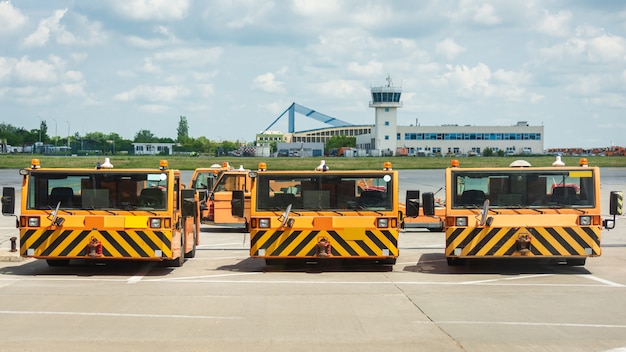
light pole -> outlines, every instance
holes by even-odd
[[[67,119],[66,121],[68,126],[67,139],[67,145],[69,151],[70,145],[70,123]]]
[[[55,147],[56,147],[58,139],[58,124],[56,119],[54,117],[53,119],[55,122]]]
[[[39,129],[39,141],[41,144],[41,134],[42,124],[43,122],[39,115],[37,115],[38,118],[40,122]]]

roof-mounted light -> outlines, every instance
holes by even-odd
[[[315,171],[320,171],[324,172],[329,170],[328,166],[326,165],[325,160],[321,160],[320,164],[315,168]]]
[[[388,161],[384,162],[383,166],[383,170],[388,171],[392,170],[392,163]]]
[[[265,171],[267,170],[267,166],[265,162],[260,162],[258,165],[258,171]]]
[[[516,160],[510,163],[509,166],[510,167],[522,168],[527,167],[531,167],[531,165],[528,161],[519,159],[521,160]]]
[[[586,158],[580,158],[579,163],[580,166],[583,167],[588,167],[588,159]]]
[[[40,168],[40,160],[38,159],[32,159],[31,162],[31,168],[34,169]]]
[[[459,167],[459,161],[460,160],[455,159],[451,160],[451,167]]]
[[[160,160],[159,169],[162,170],[167,170],[168,168],[168,161],[166,160]]]

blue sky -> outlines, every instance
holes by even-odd
[[[145,128],[157,136],[175,138],[180,115],[188,117],[191,138],[203,136],[212,140],[252,140],[294,102],[354,124],[372,124],[375,117],[369,105],[370,87],[383,85],[388,74],[403,91],[403,107],[398,110],[398,125],[513,125],[520,121],[545,126],[544,147],[597,147],[626,144],[626,3],[622,1],[507,1],[450,0],[446,1],[343,1],[321,0],[276,1],[108,0],[72,1],[0,1],[0,122],[36,130],[40,119],[47,120],[49,135],[84,134],[90,132],[117,133],[129,139]],[[297,115],[296,130],[324,127],[320,122]],[[271,129],[286,131],[288,119],[284,118]]]

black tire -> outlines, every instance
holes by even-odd
[[[68,266],[70,261],[69,259],[46,259],[47,264],[52,267],[57,267]]]

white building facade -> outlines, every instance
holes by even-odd
[[[169,155],[173,154],[173,149],[174,143],[132,143],[135,156],[136,155],[159,155],[164,154]]]
[[[385,87],[371,87],[372,100],[368,106],[375,109],[375,123],[370,134],[362,134],[357,136],[357,148],[367,150],[370,155],[413,155],[418,156],[441,155],[481,155],[488,147],[495,154],[513,155],[518,154],[538,154],[543,153],[544,145],[544,126],[530,126],[526,121],[521,121],[511,126],[476,126],[472,125],[410,126],[397,126],[397,109],[402,107],[400,87],[394,87],[389,76]]]

